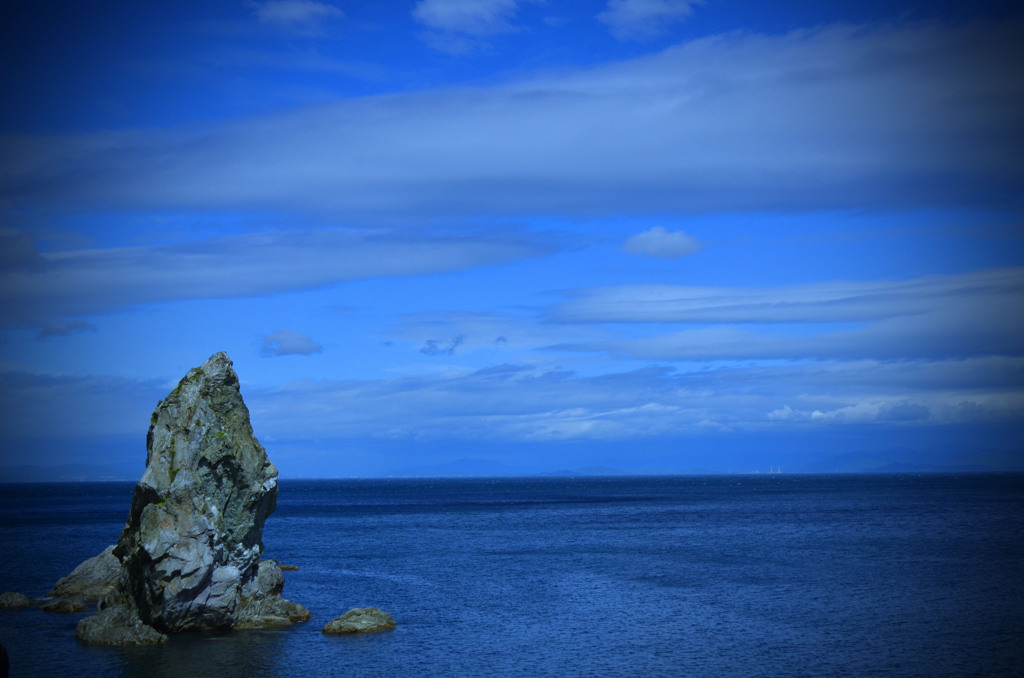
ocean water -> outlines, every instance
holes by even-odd
[[[73,637],[78,615],[0,609],[0,638],[11,656],[11,676],[457,676],[511,675],[783,677],[840,676],[1024,676],[1024,475],[783,475],[756,476],[282,481],[278,507],[264,528],[265,555],[300,568],[286,573],[285,597],[309,606],[315,617],[306,623],[283,629],[175,636],[164,648],[122,649],[83,646]],[[0,485],[0,588],[39,597],[82,560],[116,541],[130,505],[131,484]],[[351,607],[374,605],[393,613],[399,625],[393,632],[355,637],[323,636],[321,626]]]

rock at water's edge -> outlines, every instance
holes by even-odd
[[[392,615],[375,607],[355,608],[351,609],[343,615],[329,622],[322,629],[323,633],[348,634],[353,633],[366,633],[390,630],[396,628],[396,623]]]
[[[80,623],[77,635],[85,641],[107,644],[137,644],[160,641],[163,632],[254,627],[308,620],[307,609],[281,598],[284,580],[277,564],[263,560],[262,526],[277,504],[277,470],[254,435],[232,363],[225,353],[217,353],[199,367],[191,370],[153,412],[147,438],[147,470],[135,487],[130,514],[116,547],[84,563],[55,587],[73,588],[67,580],[95,583],[88,595],[106,597],[99,614]],[[100,586],[116,562],[114,587]]]
[[[168,637],[142,622],[129,606],[106,607],[95,615],[81,619],[76,626],[76,636],[82,641],[90,644],[116,646],[132,646],[153,645],[167,642]]]
[[[110,545],[98,555],[84,561],[68,575],[57,582],[49,595],[54,596],[83,596],[89,598],[100,598],[112,587],[116,586],[121,571],[121,563],[113,554],[114,546]]]

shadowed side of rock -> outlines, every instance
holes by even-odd
[[[91,644],[119,646],[139,646],[165,643],[169,640],[166,635],[143,623],[133,605],[116,594],[110,594],[117,602],[108,598],[100,602],[97,614],[80,620],[76,627],[76,635],[79,639]]]
[[[147,435],[147,468],[134,490],[130,513],[117,545],[80,566],[54,588],[70,591],[91,582],[101,582],[112,570],[116,575],[112,584],[89,589],[93,598],[109,592],[99,614],[79,625],[78,636],[89,643],[124,644],[136,637],[147,642],[159,642],[154,635],[137,629],[134,620],[159,634],[191,630],[241,628],[291,623],[309,618],[308,609],[280,597],[285,579],[274,561],[261,561],[263,524],[277,504],[277,471],[253,433],[247,409],[240,394],[238,378],[226,353],[219,353],[188,373],[154,411]],[[138,632],[119,637],[117,627]]]

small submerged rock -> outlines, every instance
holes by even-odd
[[[16,592],[6,592],[0,595],[0,609],[17,609],[32,606],[37,603],[23,594]]]
[[[389,630],[396,628],[396,623],[392,615],[375,607],[355,608],[351,609],[343,615],[329,622],[323,627],[322,632],[336,634],[367,633]]]

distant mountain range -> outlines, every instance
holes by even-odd
[[[895,448],[880,452],[853,452],[817,459],[795,461],[770,467],[785,473],[917,473],[940,472],[1024,472],[1024,451],[1011,452],[991,450],[970,452],[934,448],[921,450]],[[478,458],[463,458],[440,464],[398,468],[382,475],[386,477],[503,477],[532,475],[569,477],[578,476],[705,474],[728,473],[728,469],[705,467],[684,468],[588,466],[550,470],[536,470]],[[25,465],[0,467],[0,482],[56,482],[137,481],[144,471],[135,464],[115,465],[94,465],[78,463],[52,467]],[[756,472],[753,467],[743,472]],[[769,471],[765,466],[760,472]]]
[[[917,473],[940,472],[1001,472],[1024,471],[1024,451],[1015,453],[1009,452],[987,451],[966,453],[953,450],[895,448],[881,452],[853,452],[794,464],[781,468],[781,472],[794,473]],[[394,470],[387,475],[394,477],[501,477],[531,475],[550,476],[605,476],[628,475],[710,474],[727,473],[729,470],[704,467],[663,469],[598,466],[590,466],[537,472],[489,460],[474,458],[464,458],[445,463]]]
[[[818,460],[810,460],[796,466],[792,471],[816,473],[898,473],[921,472],[993,472],[1024,471],[1024,451],[1011,452],[990,450],[969,452],[938,448],[919,450],[904,448],[895,448],[880,452],[855,452],[838,455]]]
[[[504,477],[529,475],[552,476],[604,476],[631,475],[630,471],[604,466],[590,466],[572,469],[561,469],[552,471],[536,472],[494,461],[472,458],[464,458],[442,464],[421,466],[393,471],[389,475],[393,477]]]
[[[387,475],[391,477],[497,477],[522,475],[521,471],[515,467],[495,461],[475,458],[464,458],[441,464],[416,466],[393,469]]]

